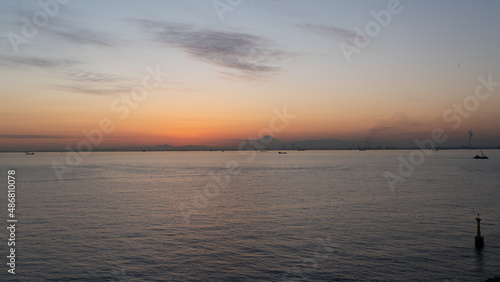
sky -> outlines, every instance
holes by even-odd
[[[448,138],[446,145],[468,145],[468,130],[473,129],[473,144],[477,146],[500,146],[500,38],[498,34],[500,1],[474,1],[348,0],[344,1],[298,0],[100,1],[37,0],[33,1],[0,1],[0,151],[58,149],[88,140],[95,146],[207,145],[220,146],[269,135],[284,141],[325,139],[366,140],[380,144],[401,145],[413,144],[415,139],[432,138],[432,131],[440,127]]]

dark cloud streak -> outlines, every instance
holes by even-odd
[[[67,78],[70,80],[79,82],[83,82],[87,83],[88,82],[94,83],[115,82],[122,81],[125,79],[110,75],[93,72],[85,71],[69,71],[67,74]]]
[[[292,54],[279,49],[269,40],[262,37],[244,33],[213,30],[205,28],[199,28],[192,25],[175,23],[145,20],[132,19],[128,21],[138,25],[147,32],[152,39],[168,46],[182,51],[197,59],[211,64],[244,72],[246,76],[251,76],[257,74],[279,72],[281,69],[275,65]]]
[[[110,47],[115,45],[111,39],[107,35],[100,33],[92,31],[79,29],[63,30],[54,30],[56,29],[50,31],[58,37],[68,42],[80,45],[93,45],[103,47]]]
[[[118,86],[108,86],[94,87],[78,85],[59,85],[55,88],[64,91],[79,93],[95,95],[113,95],[123,93],[130,92],[131,88],[132,87]]]
[[[96,95],[112,95],[129,92],[132,87],[131,85],[124,85],[126,78],[113,75],[87,71],[69,71],[65,73],[66,75],[66,79],[70,81],[68,84],[56,85],[55,88],[59,90],[77,93]]]
[[[14,135],[4,134],[0,134],[0,138],[7,139],[60,139],[71,138],[70,136],[60,135]]]
[[[354,45],[354,40],[357,36],[361,39],[366,40],[367,38],[361,35],[359,35],[354,31],[338,27],[332,26],[304,23],[306,24],[299,24],[296,26],[308,32],[311,32],[316,34],[325,36],[333,39],[339,42],[344,42],[349,44]]]
[[[69,59],[45,59],[33,57],[29,57],[7,56],[0,56],[0,61],[4,61],[7,64],[18,66],[27,66],[41,68],[56,68],[63,67],[61,68],[72,66],[78,64],[79,62]]]

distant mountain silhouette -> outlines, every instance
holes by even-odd
[[[244,141],[244,146],[239,145],[238,149],[243,150],[274,150],[285,149],[287,145],[287,143],[279,140],[269,135],[268,135],[259,139],[253,140],[248,140]]]
[[[352,148],[357,149],[358,145],[362,144],[362,141],[347,141],[336,139],[325,139],[321,140],[317,140],[297,141],[287,143],[291,145],[291,149],[314,149],[318,150],[339,149],[350,149]]]
[[[291,142],[287,142],[280,140],[268,135],[258,139],[250,140],[235,140],[235,144],[231,145],[221,146],[192,145],[176,146],[165,144],[150,146],[105,147],[98,147],[92,151],[195,151],[250,150],[342,150],[358,150],[365,149],[372,150],[419,149],[414,143],[410,142],[397,144],[389,140],[372,143],[369,147],[365,147],[365,140],[348,140],[332,139],[310,140],[299,140]],[[438,150],[455,149],[468,149],[469,147],[464,145],[452,146],[443,143]],[[62,148],[60,149],[38,149],[37,152],[61,152],[66,149]],[[500,149],[500,146],[483,146],[482,149]],[[12,152],[10,151],[1,151],[4,152]],[[22,150],[21,152],[28,150]]]
[[[139,150],[154,151],[207,151],[212,149],[214,148],[203,145],[194,145],[178,146],[174,146],[167,144],[162,144],[164,145],[148,146],[138,146],[122,148],[120,150],[128,151],[129,150],[134,150],[141,151]]]
[[[137,146],[122,148],[118,150],[129,151],[133,150],[138,151],[144,150],[149,151],[198,151],[221,150],[318,150],[341,149],[358,149],[363,143],[363,141],[348,141],[336,139],[310,140],[289,142],[285,142],[268,135],[261,138],[252,140],[242,140],[240,144],[232,146],[216,147],[201,145],[174,146],[167,144],[152,146]]]
[[[162,145],[158,145],[154,146],[154,149],[159,150],[168,150],[175,149],[175,146],[167,145],[169,144],[166,144]]]
[[[195,151],[204,151],[209,150],[214,148],[203,145],[185,145],[187,146],[174,147],[178,150]]]

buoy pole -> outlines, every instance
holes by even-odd
[[[475,238],[475,244],[476,248],[482,248],[484,245],[484,238],[485,237],[481,236],[480,225],[481,218],[480,220],[479,215],[478,213],[476,218],[477,224],[477,234]]]
[[[481,219],[479,217],[479,213],[477,218],[476,216],[477,226],[477,235],[475,236],[480,237],[481,237],[480,227],[480,223]]]

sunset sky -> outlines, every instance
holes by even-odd
[[[203,144],[212,146],[234,144],[241,140],[259,137],[275,118],[276,112],[284,110],[296,116],[286,124],[279,120],[273,136],[284,141],[324,139],[362,140],[368,138],[392,144],[411,144],[415,138],[429,138],[434,127],[441,127],[450,138],[450,145],[467,145],[467,130],[474,130],[474,141],[477,146],[500,146],[500,70],[499,1],[375,1],[249,1],[77,1],[41,0],[48,5],[42,8],[38,1],[2,1],[0,12],[0,151],[19,150],[57,149],[75,145],[86,136],[81,131],[98,130],[101,120],[111,121],[114,131],[103,134],[102,146],[119,146],[168,144],[175,145]],[[465,101],[470,102],[462,116],[454,111],[454,105],[461,106]],[[479,75],[492,81],[490,95],[487,87],[478,80]],[[474,96],[479,84],[483,100]],[[144,88],[143,80],[156,87]],[[158,81],[150,74],[159,71]],[[354,52],[346,56],[345,46]]]

